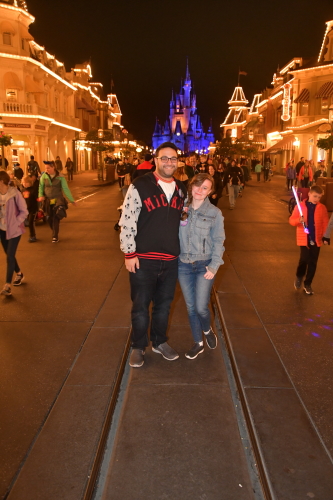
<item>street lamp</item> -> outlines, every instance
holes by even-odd
[[[104,132],[103,129],[98,129],[98,140],[99,144],[98,159],[98,178],[99,180],[104,181],[103,170],[103,165],[102,154],[101,150],[102,142],[104,136]]]
[[[329,154],[328,157],[327,176],[329,178],[331,178],[332,166],[332,143],[330,142]],[[329,108],[329,123],[331,127],[331,140],[333,137],[333,103]]]

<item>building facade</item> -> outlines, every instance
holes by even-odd
[[[187,65],[185,81],[181,83],[180,92],[175,95],[173,91],[170,103],[170,112],[168,117],[162,126],[157,119],[152,139],[153,148],[155,151],[157,147],[164,142],[171,141],[183,152],[196,151],[200,153],[207,153],[210,144],[215,140],[211,124],[209,127],[206,134],[203,128],[200,117],[198,114],[196,104],[196,96],[192,89],[192,84],[188,64]]]
[[[68,74],[63,64],[36,42],[28,30],[35,18],[29,13],[25,0],[0,0],[0,100],[0,127],[3,132],[12,136],[13,144],[5,148],[5,155],[10,165],[18,161],[24,170],[32,154],[39,163],[47,159],[52,160],[59,155],[63,162],[70,156],[75,161],[77,171],[95,167],[92,149],[79,143],[90,129],[115,129],[115,135],[121,133],[121,114],[118,102],[114,93],[103,99],[102,83],[91,82],[92,77],[90,64],[77,65]]]

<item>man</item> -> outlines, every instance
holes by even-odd
[[[57,156],[55,162],[55,167],[58,172],[61,173],[63,169],[62,161],[61,161],[59,156]]]
[[[41,175],[41,171],[38,162],[36,161],[35,160],[33,155],[31,155],[30,158],[30,160],[27,165],[27,170],[29,175],[35,175],[38,179],[38,175]]]
[[[185,173],[188,177],[190,181],[198,172],[196,169],[197,161],[197,157],[195,153],[193,153],[187,158],[185,166]]]
[[[304,165],[305,164],[304,157],[301,157],[299,162],[297,163],[295,168],[296,172],[297,179],[299,177],[299,173],[301,169]]]
[[[180,181],[173,178],[178,163],[177,148],[173,143],[167,142],[157,147],[155,161],[156,171],[148,173],[135,179],[128,189],[124,204],[121,218],[119,224],[121,228],[120,243],[121,249],[125,254],[125,265],[130,274],[130,279],[132,306],[132,350],[129,363],[131,367],[139,367],[143,365],[145,349],[148,345],[148,330],[150,321],[149,308],[153,301],[151,320],[150,337],[153,352],[160,354],[167,360],[171,361],[180,358],[178,354],[167,342],[167,331],[170,306],[173,300],[178,274],[178,257],[180,250],[178,234],[181,214],[186,196],[186,189]]]
[[[153,156],[150,154],[146,154],[145,157],[145,161],[141,164],[137,166],[135,171],[133,174],[133,180],[138,177],[142,176],[147,173],[152,172],[153,168],[154,170],[153,163]]]
[[[24,173],[19,163],[14,163],[13,168],[13,173],[15,178],[21,181],[24,175]]]
[[[242,170],[236,164],[235,160],[232,160],[226,171],[224,175],[223,183],[223,187],[228,183],[229,195],[230,210],[234,210],[235,203],[238,196],[241,185],[244,185],[244,182]]]
[[[321,163],[319,163],[318,166],[318,168],[314,174],[314,181],[316,182],[319,177],[327,177],[327,173],[325,167],[325,165]]]
[[[208,165],[206,160],[206,156],[204,155],[200,155],[200,163],[196,166],[198,173],[208,173]]]

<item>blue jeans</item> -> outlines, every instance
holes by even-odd
[[[234,207],[239,193],[240,187],[239,185],[230,185],[228,186],[229,192],[229,202],[231,207]]]
[[[177,281],[178,269],[178,260],[168,261],[144,259],[140,259],[140,268],[134,273],[130,273],[131,297],[133,303],[131,315],[132,321],[132,347],[144,349],[149,343],[148,332],[150,320],[149,308],[151,302],[153,303],[150,333],[150,339],[154,347],[155,347],[167,341],[167,330],[170,307],[173,300]]]
[[[194,341],[198,342],[202,341],[202,331],[207,332],[209,331],[211,323],[211,317],[209,307],[210,296],[214,278],[210,280],[204,278],[204,275],[207,271],[206,267],[210,262],[210,258],[209,260],[199,261],[191,263],[184,263],[179,260],[178,271],[178,278],[186,304],[190,325]]]

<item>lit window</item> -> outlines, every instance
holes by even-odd
[[[302,104],[301,102],[301,114],[302,116],[307,115],[308,115],[308,108],[309,106],[307,102],[303,102]]]
[[[6,45],[12,45],[11,37],[11,33],[5,32],[3,34],[3,44]]]
[[[321,106],[323,114],[324,113],[326,113],[328,109],[328,99],[326,98],[322,98]]]
[[[12,101],[16,102],[17,100],[17,89],[6,89],[6,97],[7,101]]]

